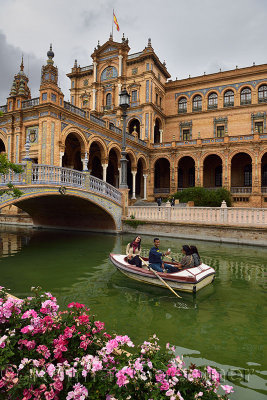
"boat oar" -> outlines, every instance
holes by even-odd
[[[145,265],[149,268],[149,270],[153,272],[162,283],[174,294],[179,298],[183,298],[175,292],[169,285],[168,283],[167,285],[167,281],[166,283],[163,278],[159,276],[157,272],[152,268],[150,267],[148,263],[139,256],[140,259],[144,264]]]

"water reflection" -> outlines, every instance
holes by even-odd
[[[177,299],[165,289],[146,285],[129,279],[115,269],[108,259],[109,252],[121,253],[132,238],[128,235],[121,236],[80,233],[21,230],[7,228],[0,233],[1,242],[0,251],[0,284],[10,288],[12,293],[20,297],[28,295],[30,287],[38,285],[54,293],[62,307],[73,301],[80,301],[90,307],[100,320],[104,320],[109,330],[130,335],[135,342],[139,343],[153,333],[157,333],[162,343],[169,342],[182,348],[187,360],[194,362],[232,368],[253,369],[249,383],[237,381],[238,391],[232,398],[262,400],[267,367],[266,363],[264,291],[267,253],[266,249],[201,242],[194,243],[198,248],[204,262],[216,269],[216,281],[193,296],[182,292],[182,299]],[[180,249],[184,241],[176,239],[164,238],[162,242],[162,249],[172,248],[176,258],[181,257],[175,250]],[[153,238],[145,235],[142,239],[143,248],[148,251],[152,244]]]

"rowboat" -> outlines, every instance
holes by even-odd
[[[211,267],[203,263],[200,266],[184,269],[174,273],[164,273],[158,272],[158,274],[173,289],[185,292],[194,293],[198,292],[199,290],[213,282],[215,275],[215,270]],[[126,255],[118,254],[113,254],[111,253],[109,257],[114,266],[125,275],[130,278],[147,284],[154,285],[162,287],[166,287],[156,275],[146,267],[139,268],[128,263]],[[148,258],[143,258],[144,260],[148,262]],[[175,263],[167,263],[175,266]]]

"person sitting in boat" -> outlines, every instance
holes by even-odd
[[[141,240],[140,236],[137,236],[132,242],[127,244],[126,251],[127,259],[128,263],[132,265],[136,265],[138,267],[142,267],[142,262],[139,257],[141,252]]]
[[[191,246],[190,247],[192,254],[192,256],[194,260],[194,266],[196,267],[200,265],[201,263],[200,257],[198,251],[198,250],[195,245],[194,247],[193,245]]]
[[[149,263],[151,268],[158,272],[163,272],[164,268],[168,273],[177,272],[178,270],[179,269],[169,264],[163,262],[162,257],[166,256],[166,255],[170,254],[170,251],[162,252],[160,252],[159,248],[160,242],[159,238],[154,238],[154,246],[150,249],[149,256]]]
[[[179,268],[177,269],[184,269],[189,268],[194,266],[194,259],[192,255],[192,252],[189,246],[188,245],[184,245],[183,244],[182,249],[183,256],[180,262],[175,265]]]

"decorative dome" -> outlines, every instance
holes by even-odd
[[[50,44],[50,49],[47,53],[48,58],[47,63],[48,64],[49,64],[53,65],[54,61],[53,63],[54,52],[52,50],[52,44]]]
[[[48,58],[52,59],[53,57],[54,59],[54,52],[52,50],[52,44],[50,44],[50,49],[47,53]]]

